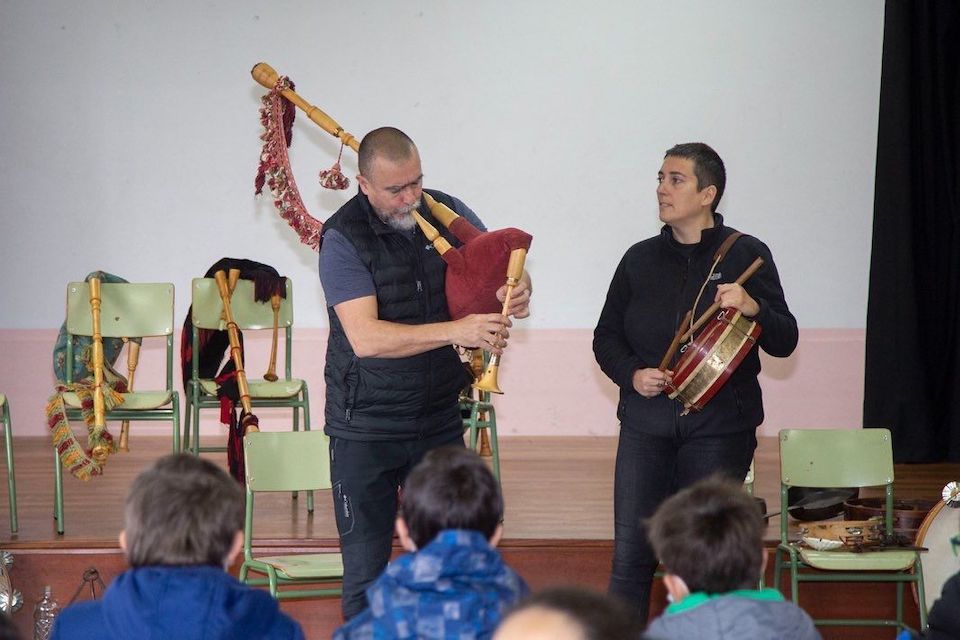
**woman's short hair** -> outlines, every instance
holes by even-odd
[[[136,478],[126,500],[124,513],[127,559],[131,566],[160,565],[211,565],[222,566],[233,544],[237,532],[244,528],[245,498],[241,485],[213,462],[188,454],[176,454],[163,457]]]
[[[707,144],[701,142],[680,143],[665,152],[665,157],[677,157],[687,159],[692,161],[697,182],[698,192],[712,185],[716,187],[717,192],[711,204],[711,211],[715,212],[725,190],[726,174],[724,163],[717,152]]]

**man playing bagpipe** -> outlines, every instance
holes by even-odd
[[[367,607],[365,589],[382,572],[390,556],[399,489],[407,475],[429,449],[462,442],[462,421],[458,406],[459,393],[469,381],[453,345],[479,346],[496,355],[506,347],[510,320],[498,313],[476,313],[451,321],[445,291],[446,263],[412,218],[414,209],[434,224],[422,187],[423,174],[417,147],[403,132],[386,126],[365,135],[359,149],[359,192],[324,223],[320,254],[320,275],[328,307],[330,327],[325,373],[326,389],[325,431],[329,436],[334,503],[344,565],[342,613],[347,620]],[[525,271],[510,298],[508,314],[520,318],[529,315],[530,281]],[[430,196],[479,226],[476,216],[460,200],[439,191],[428,190]],[[455,248],[461,243],[447,229],[439,231]],[[505,286],[497,294],[502,303],[506,295]]]

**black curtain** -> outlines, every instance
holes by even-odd
[[[891,428],[896,462],[960,461],[960,220],[960,4],[954,0],[886,0],[876,175],[874,222],[867,319],[864,426]]]

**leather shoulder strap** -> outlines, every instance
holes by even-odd
[[[733,245],[740,237],[744,235],[743,233],[738,231],[731,234],[725,239],[718,249],[714,257],[714,261],[718,262],[722,260]]]

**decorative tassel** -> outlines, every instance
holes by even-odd
[[[91,477],[103,474],[103,467],[109,455],[116,451],[116,445],[113,437],[104,425],[99,427],[94,424],[93,399],[94,385],[91,380],[86,379],[70,385],[57,385],[55,392],[48,400],[46,408],[47,421],[53,443],[63,465],[71,474],[81,480],[88,481]],[[88,430],[87,449],[81,446],[67,419],[63,394],[71,391],[76,393],[81,403],[80,409]],[[123,402],[122,392],[126,391],[125,380],[115,378],[102,383],[105,408],[108,412]]]
[[[319,177],[320,185],[324,188],[334,190],[344,190],[348,188],[350,184],[349,178],[342,173],[340,162],[342,156],[344,145],[341,144],[340,152],[336,161],[330,169],[324,170],[319,173]]]
[[[280,215],[297,233],[301,241],[315,250],[319,248],[322,223],[308,213],[300,195],[290,167],[288,148],[291,141],[294,107],[280,92],[287,88],[293,88],[293,84],[287,77],[279,77],[275,88],[263,96],[260,117],[265,132],[260,136],[264,143],[255,180],[255,194],[261,194],[264,185],[268,186]]]

